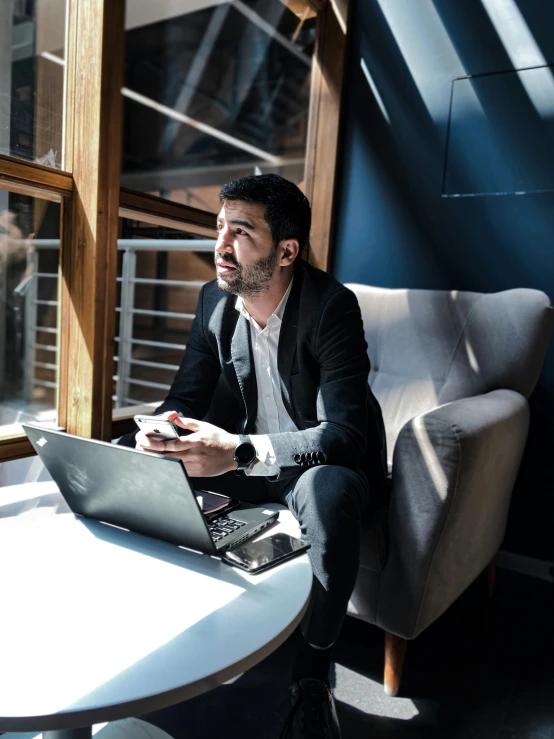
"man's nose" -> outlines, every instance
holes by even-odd
[[[224,227],[219,230],[218,237],[215,248],[217,253],[223,253],[228,252],[233,250],[233,244],[232,233],[231,229]]]

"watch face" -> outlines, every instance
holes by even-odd
[[[238,445],[235,450],[235,460],[240,464],[245,464],[249,463],[255,458],[256,452],[254,447],[251,443],[245,442]]]

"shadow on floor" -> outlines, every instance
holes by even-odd
[[[348,617],[336,647],[331,677],[344,739],[370,738],[427,739],[554,739],[554,604],[552,584],[499,570],[495,595],[491,603],[486,600],[484,583],[477,581],[455,605],[423,634],[409,645],[400,696],[396,698],[385,697],[382,686],[383,636],[381,630]],[[300,636],[296,631],[280,648],[260,664],[231,683],[182,704],[142,717],[180,739],[277,739],[289,709],[287,693],[291,667]]]

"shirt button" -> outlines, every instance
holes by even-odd
[[[271,399],[270,398],[270,395],[266,395],[265,398],[267,400]]]

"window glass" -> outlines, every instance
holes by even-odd
[[[65,0],[3,0],[0,4],[1,9],[0,38],[0,153],[58,168],[63,168],[64,110],[64,96],[66,5]]]
[[[60,204],[0,190],[0,435],[5,436],[20,432],[19,423],[27,421],[36,421],[50,425],[56,425],[56,394],[58,379],[57,275],[60,231]]]
[[[38,456],[33,456],[8,462],[0,463],[0,487],[30,483],[48,481],[52,479]],[[19,496],[10,496],[6,498],[5,494],[0,496],[0,518],[2,518],[5,510],[7,515],[25,515],[31,517],[36,514],[36,508],[41,504],[35,499],[19,501]],[[17,497],[17,502],[13,500]],[[44,506],[44,500],[41,505]]]
[[[215,278],[214,254],[215,238],[215,223],[213,240],[188,232],[120,218],[118,246],[118,283],[113,405],[118,408],[160,401],[165,397],[181,361],[194,316],[199,292],[203,284]]]
[[[122,186],[155,194],[196,207],[217,212],[219,191],[224,183],[248,174],[276,172],[301,185],[303,178],[309,103],[311,64],[315,35],[315,13],[301,3],[286,3],[281,0],[253,0],[214,4],[194,0],[146,4],[141,0],[127,0]]]

